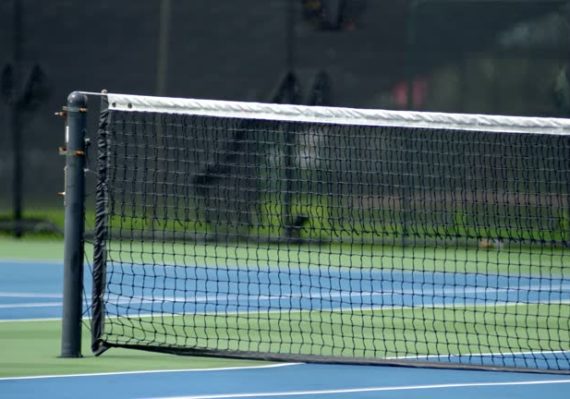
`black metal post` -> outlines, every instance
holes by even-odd
[[[86,95],[76,92],[69,94],[67,106],[66,146],[65,187],[64,260],[64,289],[62,335],[61,357],[68,358],[81,357],[81,337],[84,247],[83,248],[84,228],[84,214],[85,180],[84,176],[85,156],[86,109],[87,103]]]

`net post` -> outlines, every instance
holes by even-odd
[[[81,340],[84,246],[83,248],[84,230],[84,216],[85,178],[84,174],[85,160],[85,150],[86,116],[87,96],[78,92],[74,92],[69,95],[67,105],[66,142],[65,191],[64,252],[64,279],[63,302],[61,358],[74,358],[81,357]]]

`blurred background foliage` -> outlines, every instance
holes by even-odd
[[[64,142],[63,121],[52,114],[61,109],[68,93],[76,89],[99,92],[103,89],[124,93],[251,101],[272,101],[284,77],[293,70],[298,78],[300,102],[310,102],[312,83],[319,74],[327,74],[327,105],[353,107],[565,117],[570,113],[569,67],[570,49],[569,7],[566,1],[532,0],[274,0],[270,1],[248,0],[147,0],[134,3],[129,0],[102,0],[87,3],[79,0],[9,0],[0,2],[0,60],[2,99],[0,108],[0,229],[8,235],[13,227],[14,209],[19,206],[25,229],[50,236],[58,235],[63,225],[62,198],[56,194],[63,190],[63,160],[56,149]],[[90,114],[91,133],[97,121],[96,111]],[[91,195],[94,177],[88,172]]]

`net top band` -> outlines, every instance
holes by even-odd
[[[297,105],[271,104],[260,103],[176,98],[114,94],[107,94],[110,110],[126,112],[150,112],[230,118],[266,120],[344,125],[391,127],[399,127],[487,132],[540,134],[553,135],[570,135],[570,119],[487,115],[379,110]]]

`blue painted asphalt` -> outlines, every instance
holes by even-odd
[[[453,370],[423,369],[369,366],[310,365],[305,364],[222,370],[162,372],[24,379],[0,379],[0,396],[15,399],[38,398],[125,399],[182,397],[189,398],[289,398],[314,399],[318,398],[359,399],[381,398],[404,399],[435,398],[444,399],[503,398],[534,399],[538,398],[567,399],[570,391],[570,376]]]
[[[33,262],[0,260],[0,320],[14,320],[46,318],[60,318],[62,312],[63,262]],[[85,277],[86,292],[90,292],[91,283],[90,276]]]
[[[132,311],[150,313],[157,309],[175,314],[189,312],[238,312],[244,309],[251,311],[298,310],[328,310],[342,308],[358,309],[367,308],[450,306],[519,303],[541,303],[570,302],[570,279],[539,276],[512,276],[472,273],[362,269],[279,267],[240,267],[164,266],[121,264],[110,264],[107,269],[107,311],[111,314],[124,314]]]
[[[150,313],[157,310],[174,314],[189,312],[238,312],[244,309],[251,311],[300,310],[327,310],[343,308],[356,309],[402,307],[497,305],[513,303],[547,303],[570,302],[570,279],[539,276],[512,276],[485,274],[385,270],[327,268],[324,274],[320,268],[216,267],[161,266],[116,264],[108,266],[108,281],[106,306],[108,314]],[[0,319],[57,317],[61,314],[62,264],[0,261]],[[86,273],[85,292],[91,293],[91,280]]]

